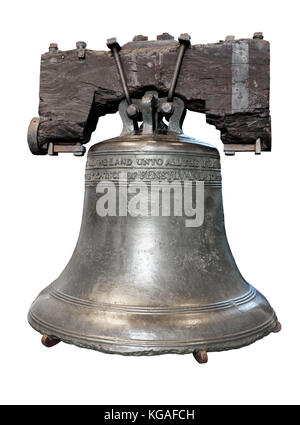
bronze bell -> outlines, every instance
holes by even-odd
[[[150,355],[172,353],[181,354],[192,353],[201,364],[207,361],[207,352],[234,349],[250,344],[272,332],[280,331],[280,325],[272,308],[262,294],[244,280],[236,265],[227,241],[224,224],[221,184],[220,157],[217,148],[183,135],[181,129],[185,113],[184,101],[172,95],[164,98],[154,91],[147,91],[141,99],[125,100],[120,103],[119,110],[123,123],[123,131],[120,137],[106,140],[91,147],[88,153],[85,180],[85,194],[82,223],[79,238],[71,259],[59,278],[42,291],[32,305],[28,317],[30,325],[43,335],[43,344],[50,346],[61,341],[104,352],[128,355]],[[202,208],[197,209],[197,201]]]
[[[168,353],[195,353],[205,359],[205,352],[227,350],[250,344],[277,329],[278,325],[275,313],[265,298],[243,279],[236,265],[228,244],[224,226],[221,185],[220,157],[216,148],[178,133],[184,108],[181,100],[174,98],[176,112],[168,125],[174,130],[160,129],[162,122],[155,123],[155,113],[160,107],[154,104],[162,103],[155,93],[147,93],[138,105],[144,116],[143,129],[95,144],[89,151],[86,168],[86,185],[82,224],[78,242],[70,262],[57,280],[44,290],[32,304],[29,314],[29,321],[32,327],[43,334],[51,336],[50,340],[58,340],[105,352],[133,355],[150,355]],[[128,214],[112,216],[97,213],[100,181],[108,181],[114,184],[117,197],[115,205],[118,212],[122,185],[140,187],[142,182],[148,188],[161,181],[172,182],[170,193],[170,206],[175,205],[177,193],[176,186],[182,192],[182,181],[204,182],[204,216],[202,226],[186,227],[187,216],[175,216],[175,208],[170,208],[170,216],[138,216]],[[153,208],[149,195],[150,191],[140,192],[140,202]],[[124,121],[124,132],[128,131],[129,121],[124,112],[126,106],[123,101],[120,108]]]

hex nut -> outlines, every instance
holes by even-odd
[[[115,48],[118,50],[120,50],[121,49],[119,44],[116,38],[114,36],[113,38],[107,39],[107,47],[111,50]]]
[[[49,52],[53,52],[58,50],[58,44],[56,43],[50,43],[49,48]]]
[[[133,37],[133,41],[148,41],[148,37],[143,35],[137,35]]]
[[[83,41],[80,41],[76,42],[76,48],[79,49],[85,49],[87,47],[87,43]]]
[[[253,36],[253,39],[263,39],[264,37],[262,32],[255,32]]]
[[[174,37],[168,33],[166,32],[163,33],[159,35],[157,35],[157,40],[174,40]]]
[[[189,34],[185,33],[181,34],[178,38],[178,41],[182,44],[186,44],[188,47],[191,43],[190,42],[191,38]]]
[[[138,115],[138,111],[139,113],[137,106],[133,104],[130,104],[127,108],[127,114],[129,118],[133,119],[137,117]]]
[[[172,103],[168,102],[163,102],[160,108],[162,113],[167,116],[170,116],[173,112],[174,109]]]

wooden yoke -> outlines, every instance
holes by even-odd
[[[230,36],[224,41],[212,44],[187,46],[176,85],[175,95],[183,100],[186,109],[206,114],[207,123],[214,125],[221,133],[221,138],[225,146],[225,153],[232,154],[237,151],[254,151],[258,153],[271,150],[271,120],[269,112],[270,62],[269,42],[264,40],[261,33],[255,33],[253,39],[243,39],[235,40]],[[41,57],[39,118],[32,120],[28,135],[31,151],[36,154],[56,153],[63,151],[82,155],[84,151],[83,144],[87,143],[96,127],[99,117],[118,111],[119,104],[124,98],[124,93],[113,56],[110,51],[101,51],[87,50],[85,42],[78,42],[75,50],[59,51],[57,45],[51,44],[48,52]],[[162,98],[167,96],[171,85],[179,48],[179,43],[168,34],[163,34],[155,41],[149,41],[143,36],[136,36],[133,41],[123,45],[119,53],[128,87],[129,95],[133,98],[141,98],[146,90],[156,90]]]

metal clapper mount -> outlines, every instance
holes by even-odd
[[[119,76],[125,96],[125,100],[120,103],[119,108],[119,112],[123,122],[123,129],[121,135],[139,131],[144,134],[148,134],[158,130],[159,131],[173,132],[178,134],[182,134],[182,125],[186,112],[184,102],[179,98],[174,96],[176,86],[183,58],[186,48],[190,46],[190,36],[187,34],[181,34],[178,40],[180,44],[179,50],[171,83],[167,97],[163,98],[159,98],[157,91],[147,91],[141,99],[131,99],[128,88],[123,68],[119,54],[121,48],[116,38],[111,38],[107,40],[107,46],[112,52],[115,61]],[[169,124],[163,122],[165,117]],[[143,122],[139,127],[139,121]]]

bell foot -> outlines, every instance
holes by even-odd
[[[41,340],[42,344],[46,347],[48,348],[52,347],[56,345],[60,342],[60,340],[49,336],[46,334],[44,334]]]
[[[275,327],[272,331],[273,333],[277,333],[281,331],[282,327],[281,323],[279,322],[278,321]]]
[[[193,355],[197,362],[201,364],[204,364],[208,362],[208,355],[206,351],[202,350],[195,350],[193,353]]]

